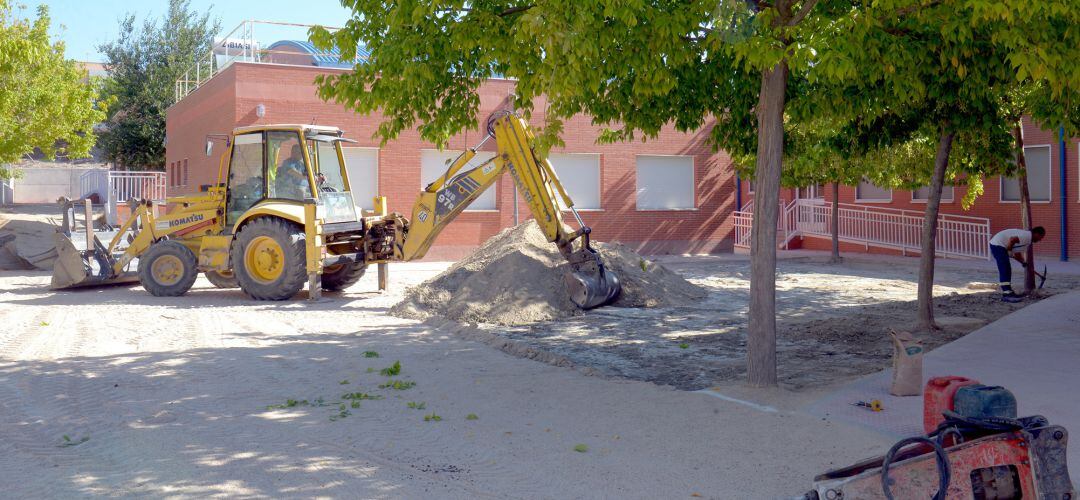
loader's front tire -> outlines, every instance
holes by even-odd
[[[321,278],[323,290],[330,291],[341,291],[353,285],[365,274],[367,266],[363,263],[344,263],[336,266],[332,266],[325,268]]]
[[[234,272],[241,289],[251,297],[257,300],[286,300],[297,294],[307,281],[305,236],[302,228],[291,222],[274,218],[259,218],[243,227],[235,238],[231,251]]]
[[[192,251],[182,244],[176,241],[165,240],[155,243],[139,258],[138,269],[139,279],[143,287],[151,294],[158,297],[171,297],[183,295],[191,288],[198,274],[196,257]]]
[[[203,273],[209,282],[210,281],[215,287],[225,289],[236,288],[239,286],[238,281],[234,273],[231,271],[220,272],[216,271],[207,271]]]

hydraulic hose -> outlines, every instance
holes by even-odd
[[[936,440],[926,437],[918,436],[906,438],[893,445],[885,456],[881,468],[881,480],[883,493],[887,500],[896,500],[892,494],[888,472],[896,454],[903,448],[909,445],[919,443],[927,444],[934,449],[939,479],[939,486],[932,499],[937,500],[944,500],[949,486],[951,472],[948,457],[942,445]]]

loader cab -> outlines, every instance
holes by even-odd
[[[280,203],[298,205],[311,198],[316,200],[323,219],[329,222],[358,221],[342,156],[340,142],[353,142],[343,138],[340,129],[307,125],[284,125],[265,127],[246,127],[235,130],[230,153],[227,176],[226,227],[232,227],[250,210],[258,204]]]

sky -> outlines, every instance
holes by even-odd
[[[102,58],[97,46],[117,38],[119,20],[128,13],[135,13],[138,25],[148,17],[159,19],[167,10],[168,0],[22,0],[14,3],[27,5],[27,14],[33,14],[39,4],[48,5],[52,21],[52,35],[65,41],[68,58],[82,61],[101,62]],[[220,17],[223,35],[247,19],[333,26],[342,26],[349,16],[349,11],[341,6],[338,0],[231,0],[190,0],[191,8],[199,13],[209,9],[213,17]],[[282,39],[306,38],[306,31],[301,28],[282,28],[256,24],[255,37],[263,46]]]

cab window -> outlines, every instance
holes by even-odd
[[[337,152],[336,144],[332,142],[312,140],[308,142],[310,150],[317,152],[316,171],[316,182],[320,191],[325,192],[342,192],[347,191],[342,173],[342,169]]]
[[[230,224],[234,222],[253,205],[264,197],[264,145],[263,136],[261,132],[237,135],[233,146],[228,179],[228,196],[226,214],[226,221]]]
[[[267,171],[267,181],[268,197],[301,201],[313,196],[307,170],[307,162],[304,157],[299,134],[289,131],[269,131],[267,135],[268,152]]]

